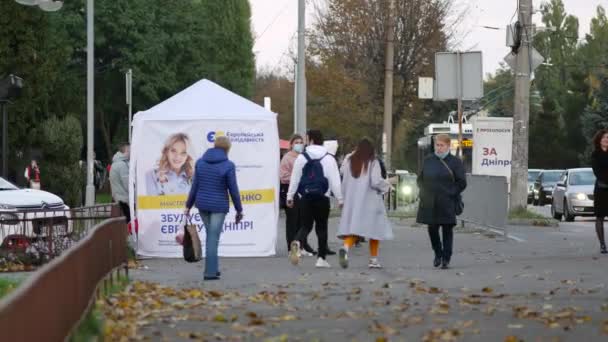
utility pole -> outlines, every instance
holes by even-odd
[[[126,103],[128,106],[128,142],[131,143],[132,131],[132,69],[128,69],[128,70],[125,76],[126,80]]]
[[[533,35],[532,28],[532,20],[533,8],[532,0],[519,0],[519,40],[521,42],[516,57],[515,80],[515,98],[513,120],[513,137],[512,154],[510,210],[514,210],[527,207],[527,177],[529,142],[529,109],[531,72],[532,70],[530,58],[531,40]]]
[[[463,132],[462,126],[463,122],[463,108],[462,104],[463,92],[463,83],[462,78],[463,80],[462,69],[462,54],[459,50],[457,53],[457,76],[458,92],[457,96],[458,96],[457,102],[458,118],[458,147],[457,151],[459,159],[463,159],[463,152],[462,148]]]
[[[297,61],[296,82],[295,121],[294,119],[295,132],[304,136],[307,130],[306,97],[305,59],[305,0],[299,0],[298,13],[298,54]]]
[[[94,172],[94,114],[94,29],[93,25],[94,15],[94,0],[87,0],[87,9],[86,13],[87,17],[87,98],[87,180],[85,202],[86,207],[94,205],[95,201]]]
[[[386,168],[390,170],[392,166],[392,132],[393,128],[392,119],[393,89],[394,50],[394,10],[395,4],[394,0],[389,0],[389,5],[387,18],[386,33],[385,67],[385,78],[384,101],[384,120],[382,142],[382,146]]]

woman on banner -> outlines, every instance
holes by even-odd
[[[602,129],[596,133],[593,140],[594,146],[594,150],[592,153],[592,168],[596,178],[596,182],[594,188],[594,211],[596,218],[596,232],[600,245],[600,251],[603,255],[608,253],[605,242],[604,231],[604,220],[607,215],[608,217],[608,129]]]
[[[187,200],[184,212],[185,216],[189,217],[191,208],[196,205],[205,227],[206,235],[204,280],[216,280],[220,278],[218,255],[218,249],[221,233],[223,229],[225,217],[229,211],[229,194],[237,213],[235,219],[236,225],[243,219],[243,212],[240,193],[237,183],[235,164],[227,158],[231,145],[230,140],[223,135],[215,139],[214,148],[207,150],[201,158],[196,162],[194,181]]]
[[[339,263],[344,268],[348,268],[348,252],[355,244],[357,239],[364,238],[369,239],[370,258],[368,268],[382,268],[378,260],[378,252],[380,241],[393,239],[392,228],[387,216],[382,195],[391,189],[389,182],[382,177],[380,164],[375,156],[374,147],[369,138],[364,138],[359,143],[354,152],[345,157],[341,167],[342,183],[342,191],[344,199],[344,204],[338,230],[338,238],[344,239],[344,245],[339,251]]]
[[[437,267],[448,268],[451,259],[453,247],[453,228],[456,224],[456,219],[458,208],[461,204],[461,194],[466,187],[466,182],[464,166],[461,160],[451,155],[449,150],[451,141],[450,136],[446,134],[437,134],[434,139],[434,154],[426,157],[423,164],[421,172],[417,180],[420,191],[420,200],[416,222],[427,225],[432,247],[435,254],[433,265]],[[439,231],[441,227],[443,238],[443,242],[440,238]]]
[[[303,137],[295,133],[290,140],[290,151],[283,156],[280,163],[280,203],[282,208],[284,208],[286,216],[286,235],[288,252],[291,247],[291,243],[295,238],[302,224],[299,206],[298,207],[299,200],[295,198],[294,207],[290,208],[286,206],[286,198],[294,163],[296,159],[304,150]],[[315,252],[306,240],[301,241],[302,249],[301,254],[305,256],[313,256]]]
[[[147,195],[157,196],[162,195],[187,194],[190,192],[194,170],[194,160],[188,153],[190,146],[190,138],[184,133],[177,133],[172,135],[167,139],[161,152],[161,156],[157,164],[154,169],[149,171],[146,176],[146,183]]]

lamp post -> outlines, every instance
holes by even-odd
[[[10,102],[10,99],[18,96],[23,85],[23,79],[17,76],[11,74],[6,78],[0,81],[0,106],[2,110],[2,175],[6,180],[8,177],[8,119],[7,106]]]
[[[85,205],[90,206],[94,204],[95,200],[94,173],[93,144],[94,146],[94,25],[94,0],[87,0],[86,20],[87,24],[87,181],[85,193]],[[45,0],[14,0],[19,4],[31,6],[38,6],[41,10],[49,12],[57,11],[63,7],[63,1]]]

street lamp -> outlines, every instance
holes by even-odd
[[[17,76],[11,74],[7,78],[0,80],[0,105],[2,108],[2,119],[3,123],[2,128],[2,175],[6,180],[8,177],[8,157],[7,159],[8,151],[8,119],[7,106],[10,102],[10,99],[17,97],[20,93],[20,91],[23,86],[23,79]]]
[[[85,205],[92,206],[95,201],[94,172],[93,148],[94,142],[94,63],[94,30],[93,26],[94,12],[94,0],[87,0],[87,56],[87,179]],[[64,1],[42,0],[15,0],[17,3],[30,6],[37,6],[44,11],[58,11],[62,6]]]

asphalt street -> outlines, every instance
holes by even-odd
[[[506,240],[495,235],[472,229],[460,229],[455,236],[455,253],[450,270],[439,270],[432,267],[433,255],[425,228],[410,220],[394,221],[395,240],[380,244],[380,257],[384,269],[372,270],[367,268],[367,244],[351,252],[349,269],[340,269],[336,257],[328,257],[332,269],[315,269],[313,257],[304,258],[299,266],[293,266],[287,261],[283,230],[279,229],[278,256],[266,258],[221,258],[221,281],[202,282],[202,263],[188,264],[178,259],[154,259],[142,261],[139,268],[132,271],[133,280],[147,282],[122,294],[124,300],[130,296],[132,301],[158,302],[152,311],[133,318],[138,337],[154,340],[235,340],[368,341],[372,340],[409,341],[602,341],[608,340],[608,293],[607,286],[608,256],[600,255],[591,220],[578,220],[573,223],[563,223],[557,228],[516,226],[508,227],[509,233],[519,238]],[[331,219],[330,247],[336,251],[341,243],[334,237],[338,219]],[[310,238],[313,247],[317,243],[313,233]]]

